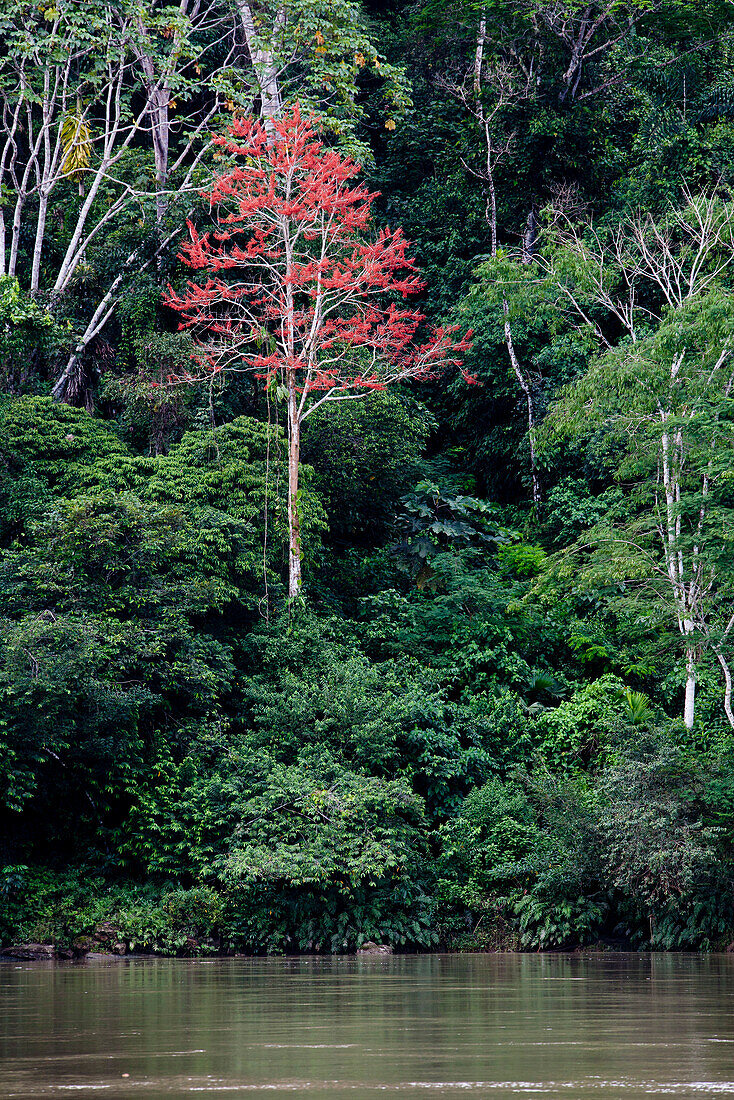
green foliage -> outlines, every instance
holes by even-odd
[[[399,499],[413,481],[419,466],[428,433],[435,423],[431,414],[411,398],[388,391],[371,395],[365,400],[346,401],[317,411],[305,422],[301,456],[314,468],[315,487],[326,509],[331,540],[335,542],[376,542],[389,531]]]
[[[469,924],[478,920],[501,922],[508,946],[542,947],[594,942],[604,936],[653,949],[685,949],[695,946],[714,947],[731,934],[734,911],[730,884],[732,868],[723,830],[701,805],[708,769],[700,758],[686,756],[668,731],[657,728],[625,737],[614,760],[593,780],[580,776],[562,780],[544,768],[503,783],[496,779],[468,796],[458,816],[441,828],[439,899],[447,926],[458,928],[456,916],[465,907]],[[722,794],[719,777],[709,789],[717,805]]]
[[[39,516],[56,495],[63,496],[99,486],[102,480],[101,470],[107,460],[120,460],[129,453],[110,425],[91,417],[81,410],[55,403],[44,397],[23,397],[4,400],[0,408],[0,519],[3,542],[20,534],[29,518]]]
[[[220,947],[215,937],[221,926],[224,913],[224,899],[209,887],[197,887],[190,889],[175,889],[167,891],[154,901],[132,897],[126,906],[124,899],[107,917],[107,921],[114,926],[115,932],[127,949],[132,952],[170,955],[214,952]]]
[[[706,770],[696,758],[687,758],[669,737],[644,737],[627,749],[618,765],[609,769],[600,781],[600,793],[604,804],[599,819],[604,845],[606,870],[610,883],[624,894],[632,917],[643,923],[647,917],[650,946],[672,949],[703,943],[710,946],[731,928],[731,899],[723,888],[732,871],[722,865],[719,830],[701,817],[699,805]]]
[[[495,780],[470,794],[457,817],[442,828],[440,899],[446,908],[464,907],[483,918],[492,913],[514,931],[515,943],[528,948],[558,947],[591,940],[598,934],[608,909],[599,884],[591,801],[582,784],[559,780],[543,772],[507,783]]]
[[[552,547],[558,549],[568,546],[581,536],[583,532],[595,526],[607,512],[618,504],[621,494],[616,487],[608,489],[597,496],[591,495],[588,483],[581,479],[565,478],[550,490],[546,503],[543,527]]]
[[[530,387],[536,422],[541,420],[557,390],[582,371],[589,348],[588,334],[574,330],[559,304],[557,288],[536,265],[518,265],[509,253],[502,251],[476,268],[474,284],[456,309],[455,316],[474,330],[474,344],[466,359],[468,370],[480,380],[481,386],[452,388],[452,420],[460,431],[472,472],[500,498],[522,496],[523,471],[528,463],[527,401],[513,370],[506,343],[505,304],[515,353]]]
[[[13,402],[4,409],[8,458],[7,493],[25,521],[0,563],[4,626],[0,650],[0,691],[3,701],[1,774],[5,804],[17,814],[27,803],[39,826],[45,812],[60,813],[70,797],[78,807],[68,824],[73,835],[102,824],[111,828],[135,796],[154,732],[173,723],[186,725],[219,713],[234,678],[233,647],[239,623],[251,621],[281,593],[283,515],[270,491],[266,428],[243,418],[212,436],[186,435],[169,454],[155,459],[132,458],[108,427],[79,411],[37,398]],[[321,525],[319,507],[306,484],[302,505],[305,530]],[[268,516],[270,541],[264,542],[264,517]]]
[[[383,778],[403,775],[426,801],[431,819],[440,818],[456,806],[469,786],[492,771],[490,748],[497,743],[498,733],[479,707],[452,702],[438,680],[415,662],[405,658],[370,661],[353,640],[343,637],[344,624],[337,620],[322,622],[307,619],[285,639],[271,634],[252,637],[254,673],[246,691],[255,743],[267,749],[287,763],[304,744],[327,749],[352,769]]]
[[[422,805],[405,780],[383,780],[349,772],[322,754],[305,756],[294,766],[275,765],[267,777],[264,791],[245,801],[223,872],[238,914],[237,933],[252,949],[344,951],[374,939],[398,945],[430,945],[431,935],[425,901],[421,907],[421,865],[425,840],[421,838]]]
[[[53,356],[63,337],[62,331],[52,316],[37,301],[23,294],[17,278],[2,274],[0,281],[0,374],[4,391],[11,393],[36,392],[49,359]]]
[[[275,60],[282,99],[315,109],[330,138],[361,161],[383,225],[402,226],[427,282],[420,296],[427,323],[474,329],[465,366],[481,385],[422,386],[418,398],[394,390],[319,411],[304,421],[300,507],[307,581],[302,601],[285,602],[285,454],[281,404],[235,371],[208,384],[172,385],[190,367],[191,336],[162,304],[162,288],[183,278],[175,235],[219,154],[207,136],[261,105],[238,5],[219,0],[187,9],[122,0],[110,21],[110,0],[45,5],[9,0],[0,16],[0,90],[8,142],[0,180],[5,249],[0,310],[0,941],[38,940],[162,954],[345,952],[370,939],[402,949],[537,950],[600,945],[648,950],[720,950],[734,939],[734,735],[728,686],[734,641],[732,182],[734,178],[731,5],[716,1],[602,5],[593,40],[574,56],[588,3],[526,0],[378,5],[352,0],[258,2],[256,37]],[[41,204],[41,161],[22,178],[42,117],[44,75],[74,59],[63,96],[46,110],[59,167]],[[167,179],[162,179],[139,59],[169,91]],[[108,319],[74,365],[66,395],[94,414],[47,397],[97,309]],[[121,55],[121,129],[105,127],[106,80]],[[684,680],[696,668],[696,720],[681,725]],[[530,509],[530,442],[534,443],[542,499]],[[480,15],[487,17],[478,90],[473,83]],[[107,138],[115,162],[97,178]],[[508,324],[522,383],[508,354]]]
[[[19,865],[0,869],[0,894],[4,902],[0,919],[0,940],[52,943],[64,948],[76,945],[107,952],[121,944],[127,951],[168,955],[197,953],[215,950],[224,912],[224,902],[220,895],[208,887],[151,889],[128,884],[106,887],[101,878],[72,872],[59,874],[49,870]]]
[[[418,483],[413,492],[403,497],[403,512],[398,521],[403,538],[394,551],[405,561],[408,571],[417,576],[417,584],[421,587],[431,583],[432,572],[431,563],[436,556],[449,550],[458,550],[474,546],[495,547],[509,538],[509,534],[499,529],[493,521],[491,508],[485,501],[466,495],[444,490],[435,482],[425,480]]]
[[[188,368],[193,342],[188,334],[159,333],[154,331],[138,335],[134,340],[134,367],[124,374],[107,374],[103,377],[99,391],[102,398],[122,405],[119,420],[120,435],[141,450],[147,448],[150,454],[166,453],[172,442],[179,439],[184,429],[190,427],[194,418],[194,390],[190,387],[167,385],[167,379]]]
[[[536,737],[548,764],[559,770],[596,769],[613,755],[615,739],[635,717],[644,718],[648,713],[616,676],[608,674],[580,688],[570,699],[562,701],[556,708],[547,710],[538,716],[536,724]]]

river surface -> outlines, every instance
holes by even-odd
[[[0,1097],[149,1097],[303,1097],[312,1100],[371,1100],[384,1096],[420,1100],[435,1096],[600,1098],[734,1096],[734,956],[601,956],[433,955],[420,957],[250,960],[122,960],[59,964],[4,962],[0,965]]]

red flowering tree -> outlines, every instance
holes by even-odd
[[[301,554],[297,501],[301,428],[305,419],[322,404],[357,398],[399,382],[433,380],[449,367],[460,367],[470,334],[457,340],[455,329],[436,329],[424,340],[415,339],[425,320],[420,312],[394,304],[422,288],[401,230],[370,231],[373,194],[355,181],[359,166],[319,141],[312,118],[302,116],[297,106],[275,122],[272,134],[254,119],[234,119],[228,136],[213,139],[237,165],[217,177],[203,196],[210,204],[217,227],[201,235],[189,221],[190,240],[182,247],[181,260],[204,274],[179,294],[169,287],[166,303],[181,314],[181,327],[195,330],[198,344],[197,368],[184,379],[225,370],[253,372],[267,386],[278,386],[287,399],[289,571],[289,596],[298,595],[301,583]]]

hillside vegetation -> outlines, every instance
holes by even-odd
[[[403,950],[573,949],[722,950],[734,939],[734,6],[726,0],[187,0],[6,0],[0,20],[0,899],[0,944],[47,943],[72,951],[347,953],[370,941]]]

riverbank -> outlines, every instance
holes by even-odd
[[[302,944],[286,933],[276,950],[243,934],[239,899],[207,886],[188,888],[132,883],[103,884],[100,880],[85,881],[80,875],[37,874],[34,889],[14,892],[0,912],[0,957],[25,961],[78,960],[87,957],[125,958],[134,957],[197,958],[256,957],[266,955],[333,955],[367,953],[382,954],[401,953],[426,954],[430,951],[404,936],[374,939],[367,933],[352,933],[337,948],[316,939]],[[454,953],[526,951],[517,926],[497,903],[479,922],[470,913],[457,925],[455,912],[449,927],[439,906],[434,904],[432,934],[436,949]],[[550,944],[550,950],[635,950],[631,940],[615,936],[590,939],[570,934],[562,948]]]
[[[45,889],[8,898],[0,913],[0,959],[23,961],[67,961],[88,959],[173,958],[183,959],[245,957],[252,958],[265,956],[431,954],[409,942],[376,941],[360,934],[336,951],[317,941],[303,946],[286,937],[280,950],[267,950],[238,933],[238,901],[209,887],[181,888],[129,883],[101,886],[99,882],[84,885],[80,880],[46,874]],[[551,945],[541,949],[524,946],[519,931],[497,904],[490,918],[456,930],[440,923],[445,915],[436,905],[434,918],[439,950],[452,954],[540,953],[549,955],[566,953],[601,954],[658,950],[609,930],[608,934],[584,937],[571,933],[563,946]],[[724,936],[707,951],[689,953],[734,952],[734,936]]]

